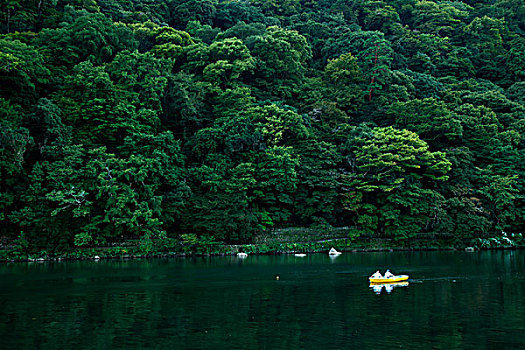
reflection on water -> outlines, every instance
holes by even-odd
[[[0,345],[6,349],[69,349],[75,347],[86,349],[235,349],[258,348],[276,349],[343,348],[370,349],[383,348],[438,349],[525,349],[525,318],[525,251],[469,252],[423,252],[345,253],[333,260],[326,254],[308,254],[305,258],[292,255],[202,258],[65,262],[0,265]],[[410,274],[410,285],[382,286],[378,295],[367,279],[373,272],[387,268]]]
[[[409,281],[400,281],[402,282],[386,283],[370,283],[369,287],[372,289],[375,294],[380,294],[383,290],[387,293],[391,293],[395,287],[405,287],[409,285]]]

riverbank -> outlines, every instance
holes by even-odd
[[[410,251],[435,250],[463,250],[472,251],[490,249],[525,249],[525,240],[522,234],[503,235],[491,237],[480,237],[461,240],[451,235],[422,235],[408,239],[399,240],[381,237],[349,235],[344,228],[333,229],[329,231],[325,230],[299,229],[289,229],[275,230],[258,236],[252,244],[227,244],[223,242],[216,241],[211,237],[201,237],[191,234],[182,235],[178,237],[144,241],[140,240],[129,240],[102,246],[76,247],[61,251],[31,251],[16,241],[1,247],[0,252],[0,262],[51,261],[92,259],[132,259],[162,257],[215,256],[237,255],[239,253],[269,255],[305,253],[326,253],[332,247],[342,252]],[[305,241],[308,237],[313,240]]]

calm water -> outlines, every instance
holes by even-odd
[[[22,263],[0,266],[0,349],[7,349],[286,349],[372,349],[383,348],[438,349],[525,349],[525,251],[452,252],[346,253],[332,260],[325,254],[310,255],[304,258],[289,256],[250,256],[243,260],[231,257],[82,262]],[[373,290],[367,282],[367,277],[376,270],[386,268],[411,275],[407,285]]]

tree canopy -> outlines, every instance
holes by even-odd
[[[521,1],[503,0],[488,2],[420,0],[401,1],[145,0],[32,1],[12,0],[0,4],[0,237],[11,239],[24,238],[32,249],[68,249],[75,246],[103,244],[121,239],[160,240],[188,233],[236,243],[247,243],[264,230],[293,226],[352,227],[356,232],[401,240],[423,233],[447,233],[461,239],[502,231],[519,232],[525,225],[525,5]]]

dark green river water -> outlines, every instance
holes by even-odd
[[[331,260],[327,254],[309,255],[303,258],[292,256],[250,256],[242,260],[234,257],[34,263],[0,264],[0,349],[393,349],[525,349],[525,251],[520,251],[348,253]],[[378,269],[383,272],[387,267],[395,273],[411,275],[407,285],[370,288],[367,277]]]

